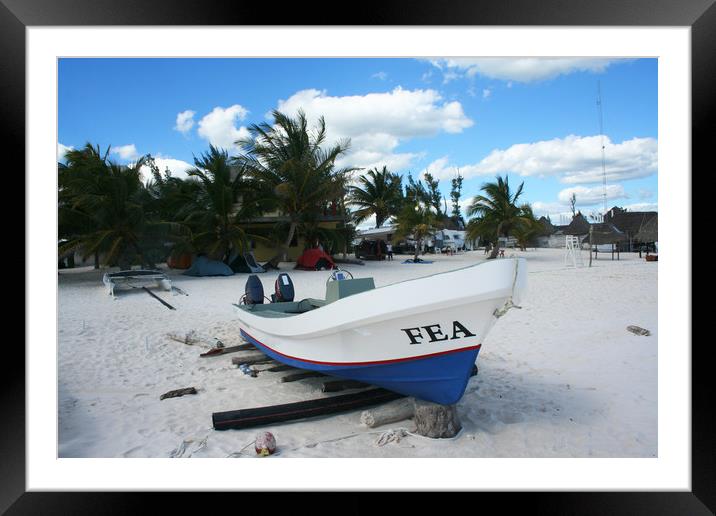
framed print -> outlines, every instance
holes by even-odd
[[[519,491],[532,509],[580,513],[706,514],[714,510],[713,403],[707,392],[705,343],[692,341],[692,258],[698,255],[691,213],[695,166],[706,161],[706,128],[714,125],[716,7],[709,1],[492,3],[456,2],[449,7],[429,2],[361,4],[350,18],[337,16],[330,6],[275,8],[242,2],[230,10],[207,2],[3,1],[0,7],[3,112],[12,147],[23,161],[26,206],[26,349],[4,362],[0,508],[8,514],[88,512],[101,503],[129,513],[141,500],[135,491],[451,491],[482,495],[494,491]],[[455,408],[464,421],[447,439],[429,441],[418,429],[419,403],[410,405],[412,428],[400,419],[374,430],[355,410],[337,423],[285,423],[221,432],[220,424],[237,425],[245,406],[279,406],[260,417],[286,414],[330,386],[325,375],[391,392]],[[271,176],[272,150],[294,130],[331,148],[329,174],[312,180],[311,193],[331,191],[300,212],[296,176]],[[456,306],[450,299],[474,299],[448,280],[478,261],[495,268],[471,289],[511,289],[498,306]],[[382,170],[400,183],[393,213],[361,201],[355,170],[377,182]],[[521,257],[540,256],[531,270],[535,305],[521,304]],[[495,340],[515,343],[491,352],[489,337],[464,322],[483,307]],[[91,153],[114,184],[62,179],[83,172]],[[518,215],[485,214],[500,187]],[[363,345],[311,354],[321,339]],[[471,367],[455,381],[446,372],[467,352]],[[233,212],[217,200],[220,177],[232,197]],[[550,231],[519,238],[528,218]],[[123,205],[100,203],[121,183]],[[268,369],[299,368],[297,383]],[[387,344],[394,329],[405,348],[393,353]],[[275,433],[260,446],[252,438],[259,429]],[[228,318],[244,323],[235,343]],[[410,279],[436,283],[412,291]],[[278,319],[294,330],[274,334]],[[658,213],[662,219],[661,247],[656,236]],[[235,357],[214,357],[245,346]]]

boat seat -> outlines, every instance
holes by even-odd
[[[326,291],[326,304],[345,298],[352,295],[374,289],[375,286],[373,278],[358,278],[335,281],[331,281],[327,284]]]
[[[326,299],[306,298],[300,301],[274,303],[266,304],[233,304],[237,307],[248,312],[251,312],[262,317],[273,318],[278,318],[289,317],[298,314],[305,313],[337,300],[362,292],[374,289],[375,287],[373,278],[361,278],[357,279],[351,279],[329,282],[327,286]]]

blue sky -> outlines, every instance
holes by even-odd
[[[331,138],[351,138],[351,151],[338,165],[369,167],[387,165],[389,169],[416,177],[428,170],[440,179],[441,192],[449,198],[450,180],[458,169],[465,177],[462,202],[466,204],[495,174],[508,175],[511,185],[525,181],[524,200],[531,203],[538,214],[549,214],[556,224],[569,211],[568,198],[573,191],[577,197],[577,208],[586,214],[602,211],[603,200],[601,145],[596,97],[599,82],[602,95],[608,206],[618,205],[633,209],[657,209],[657,59],[541,59],[537,58],[377,59],[72,59],[59,60],[58,154],[65,148],[78,148],[89,142],[113,148],[112,159],[125,164],[148,152],[158,158],[159,165],[180,176],[211,143],[239,152],[233,141],[247,134],[247,125],[268,121],[273,108],[294,114],[300,107],[313,120],[323,114]]]

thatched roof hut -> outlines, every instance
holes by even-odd
[[[614,206],[606,215],[604,221],[612,224],[621,231],[625,233],[627,237],[634,239],[639,231],[653,218],[657,216],[657,212],[629,212]]]
[[[653,217],[644,224],[634,237],[642,243],[649,243],[658,241],[658,215]]]
[[[543,216],[538,219],[539,224],[543,227],[540,231],[539,236],[548,236],[556,232],[556,228],[547,217]]]
[[[573,218],[569,225],[564,229],[563,233],[566,235],[584,235],[589,233],[590,224],[582,214],[579,211]]]
[[[600,245],[616,243],[627,240],[628,239],[625,233],[621,231],[612,224],[608,223],[596,223],[591,225],[591,241],[593,245]],[[582,241],[582,243],[590,243],[590,237],[588,234]]]

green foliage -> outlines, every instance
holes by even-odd
[[[520,207],[522,214],[519,222],[512,227],[511,234],[516,238],[521,250],[525,251],[529,243],[537,236],[543,232],[544,228],[540,222],[535,217],[532,209],[529,204],[524,204]]]
[[[506,236],[516,231],[523,232],[534,226],[535,220],[531,208],[526,204],[517,205],[517,201],[523,192],[524,181],[513,193],[509,185],[509,179],[497,176],[496,181],[484,183],[480,189],[485,193],[475,196],[467,210],[468,216],[474,216],[467,225],[467,236],[471,239],[479,238],[497,243],[489,258],[496,258],[499,247],[499,237]]]
[[[452,203],[452,216],[457,219],[461,219],[462,217],[460,210],[459,202],[461,195],[463,179],[458,170],[457,176],[451,180],[451,190],[450,195]]]
[[[349,140],[341,141],[325,149],[326,137],[325,120],[321,117],[315,130],[309,129],[306,115],[301,110],[294,119],[275,110],[273,123],[252,124],[248,129],[252,137],[236,142],[246,151],[233,161],[247,176],[253,180],[259,189],[267,193],[268,207],[276,209],[290,218],[292,230],[298,228],[299,224],[314,219],[327,203],[342,198],[350,172],[356,170],[352,168],[335,169],[335,160],[348,151],[350,144]],[[288,247],[294,232],[290,230],[284,247]]]
[[[408,174],[407,183],[405,186],[405,194],[404,198],[406,203],[414,205],[417,203],[427,206],[432,204],[432,199],[430,193],[420,179],[414,180],[411,174]]]
[[[246,176],[244,169],[232,164],[227,151],[210,145],[209,151],[194,159],[195,168],[188,170],[189,181],[167,185],[169,190],[164,198],[166,203],[172,206],[176,203],[176,220],[189,230],[188,238],[194,251],[205,253],[212,259],[221,260],[227,263],[234,254],[248,250],[248,236],[244,228],[245,220],[260,213],[267,202],[261,194],[260,186]],[[257,234],[251,237],[260,238]]]
[[[429,172],[424,172],[424,178],[426,185],[425,189],[427,194],[428,203],[434,208],[438,216],[443,214],[441,207],[442,194],[440,193],[439,186],[439,180],[435,179]]]
[[[94,254],[102,254],[106,264],[131,263],[151,264],[147,253],[157,246],[157,237],[162,230],[145,212],[148,196],[141,178],[140,169],[145,161],[144,157],[129,166],[119,165],[108,160],[109,149],[103,155],[98,147],[93,147],[88,143],[84,148],[70,151],[66,154],[66,164],[58,164],[59,202],[58,211],[60,244],[58,251],[60,257],[74,252],[81,252],[84,259]]]
[[[372,169],[358,179],[358,186],[349,186],[349,197],[348,204],[357,208],[353,213],[354,221],[358,224],[375,214],[377,228],[381,227],[390,217],[397,215],[403,203],[402,188],[402,176],[392,173],[384,166],[382,170]]]
[[[434,212],[431,205],[419,201],[417,202],[406,202],[396,218],[397,228],[394,237],[397,240],[409,238],[416,241],[415,254],[415,259],[417,257],[422,241],[436,232],[441,226],[441,217]]]

